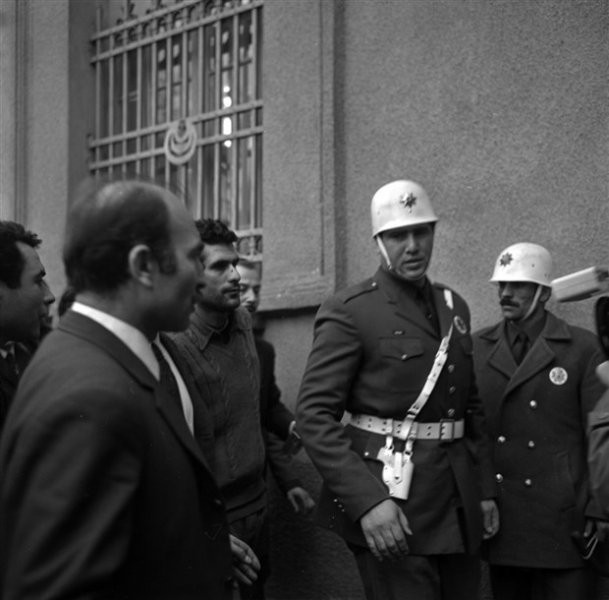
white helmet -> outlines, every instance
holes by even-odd
[[[529,282],[544,286],[551,287],[551,279],[552,261],[550,253],[542,246],[532,243],[517,243],[503,250],[497,259],[490,282]]]
[[[426,223],[435,223],[438,219],[432,208],[428,195],[420,185],[412,181],[399,180],[383,185],[374,195],[371,202],[371,217],[373,238],[384,231]]]

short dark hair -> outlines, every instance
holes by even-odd
[[[24,228],[21,224],[11,221],[0,221],[0,281],[4,282],[9,288],[15,289],[20,287],[21,278],[25,261],[21,251],[17,245],[18,241],[35,249],[39,247],[41,243],[41,239],[34,233]]]
[[[146,182],[128,180],[103,183],[87,187],[68,212],[63,257],[68,282],[75,294],[87,290],[102,294],[114,291],[128,280],[128,254],[136,244],[144,244],[150,247],[153,257],[158,261],[163,272],[170,273],[176,269],[169,224],[169,214],[164,199],[165,190],[157,185]]]
[[[226,244],[232,244],[238,241],[238,236],[222,221],[218,219],[200,219],[195,222],[201,240],[205,245]]]

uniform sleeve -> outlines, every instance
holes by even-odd
[[[28,416],[30,421],[4,440],[1,465],[2,491],[0,498],[0,535],[2,540],[3,600],[40,600],[62,598],[85,599],[111,598],[113,578],[123,563],[129,548],[132,518],[131,509],[138,482],[140,465],[133,443],[128,436],[130,425],[124,416],[110,410],[102,413],[90,408],[108,406],[95,391],[83,395],[61,398],[61,408]]]
[[[494,471],[491,456],[491,443],[487,426],[483,403],[479,394],[475,378],[475,373],[473,357],[473,341],[468,333],[472,350],[469,365],[471,382],[465,417],[466,421],[466,436],[478,470],[482,496],[483,499],[493,498],[497,496],[497,490],[494,478]],[[462,310],[466,316],[469,329],[470,317],[469,308],[464,301],[460,299],[463,304]]]
[[[332,298],[323,304],[316,318],[313,344],[300,389],[296,413],[298,431],[302,438],[305,449],[330,490],[341,500],[349,517],[355,521],[374,506],[389,497],[383,484],[372,475],[359,455],[352,450],[349,438],[345,435],[341,419],[345,410],[351,386],[356,376],[363,357],[363,351],[358,330],[344,303],[337,298]]]

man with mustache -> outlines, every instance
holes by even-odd
[[[477,555],[482,537],[495,535],[498,525],[490,458],[483,426],[484,418],[473,375],[472,346],[467,303],[454,291],[426,277],[432,253],[437,219],[425,190],[416,182],[401,180],[382,185],[371,201],[372,235],[380,255],[380,267],[372,277],[341,291],[325,301],[316,316],[314,342],[301,386],[297,408],[297,427],[306,450],[325,481],[319,500],[318,522],[344,537],[355,557],[368,600],[470,600],[478,594],[480,563]]]
[[[597,339],[591,332],[569,325],[545,309],[551,294],[551,256],[544,247],[530,243],[517,243],[505,249],[497,258],[491,281],[497,284],[503,321],[474,334],[474,354],[478,386],[484,405],[493,448],[501,526],[499,534],[489,541],[486,549],[495,600],[533,600],[548,598],[555,600],[586,600],[593,596],[594,574],[585,563],[573,537],[574,531],[587,536],[593,531],[598,513],[591,500],[586,454],[586,429],[588,417],[604,390],[594,370],[603,359]]]
[[[206,219],[195,222],[203,246],[201,257],[202,266],[196,298],[196,307],[187,330],[172,337],[184,360],[184,365],[206,403],[194,412],[194,434],[213,471],[226,505],[230,532],[250,546],[259,559],[262,567],[258,580],[251,586],[240,585],[241,599],[264,598],[263,585],[268,572],[268,542],[267,493],[265,481],[265,449],[261,426],[259,401],[260,377],[251,321],[248,311],[240,306],[239,274],[236,268],[239,258],[235,245],[238,236],[220,220]]]
[[[37,251],[41,243],[40,238],[34,233],[25,229],[21,224],[10,221],[0,221],[0,432],[15,393],[19,378],[31,356],[31,349],[36,347],[42,335],[42,331],[50,325],[49,309],[55,299],[45,280],[46,273]]]

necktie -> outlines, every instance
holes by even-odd
[[[515,361],[519,365],[527,354],[529,347],[529,343],[528,336],[523,332],[519,332],[516,337],[514,341],[512,350]]]
[[[157,345],[153,343],[151,346],[160,368],[160,385],[168,394],[171,398],[179,407],[182,413],[182,405],[178,385],[169,365],[163,354]]]

